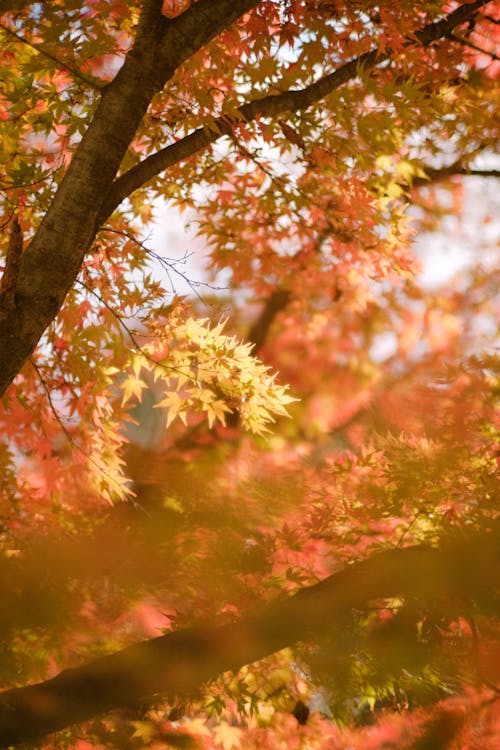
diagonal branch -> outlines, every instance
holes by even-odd
[[[372,69],[389,58],[390,52],[382,53],[376,48],[346,63],[309,86],[299,90],[290,90],[281,94],[268,96],[250,101],[241,106],[232,117],[224,116],[217,119],[210,128],[201,127],[182,139],[151,155],[116,179],[99,216],[99,220],[102,224],[125,198],[159,174],[175,164],[197,153],[223,136],[231,134],[233,126],[240,122],[250,122],[259,117],[270,117],[289,112],[304,111],[314,103],[324,98],[349,81],[355,79],[359,74],[361,69]],[[485,0],[478,0],[460,6],[441,20],[430,24],[414,34],[414,40],[408,41],[408,45],[414,44],[415,40],[424,46],[428,46],[439,39],[448,37],[453,30],[471,18],[481,6],[486,4]]]
[[[414,597],[430,601],[439,596],[466,598],[479,592],[490,601],[498,586],[498,550],[492,534],[479,536],[438,551],[423,545],[386,551],[345,569],[283,601],[269,605],[256,615],[230,625],[198,627],[179,631],[133,645],[117,653],[90,661],[78,668],[65,670],[54,678],[38,684],[6,691],[0,694],[0,746],[4,747],[18,743],[37,740],[49,733],[118,707],[135,705],[158,695],[180,696],[191,694],[207,681],[228,670],[234,671],[298,641],[327,634],[336,619],[350,614],[353,608],[365,607],[372,599],[395,596]]]
[[[450,32],[449,39],[478,52],[483,55],[486,55],[490,57],[495,61],[499,61],[500,57],[493,52],[494,51],[487,50],[477,45],[465,38],[460,37]]]

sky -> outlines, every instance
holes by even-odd
[[[420,281],[425,288],[435,289],[452,279],[455,275],[465,271],[479,260],[487,268],[494,266],[498,260],[498,239],[500,235],[500,196],[498,190],[498,180],[481,177],[469,176],[463,180],[464,190],[462,215],[458,218],[453,215],[444,218],[440,228],[436,231],[419,233],[415,242],[415,252],[421,263]],[[155,209],[156,219],[152,224],[146,245],[157,253],[180,261],[177,266],[178,270],[194,283],[211,281],[207,268],[207,250],[201,237],[197,237],[194,218],[163,202],[157,202]],[[174,274],[172,278],[176,293],[182,295],[192,295],[193,291],[180,275]],[[220,274],[213,283],[222,290],[227,286],[229,279],[227,274]],[[160,279],[165,279],[165,272],[158,263],[154,263],[155,272]],[[487,168],[500,167],[500,156],[487,164]],[[200,286],[195,288],[203,299],[204,287]]]

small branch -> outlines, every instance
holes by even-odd
[[[83,282],[77,279],[75,282],[84,288],[104,305],[113,316],[118,323],[128,335],[136,351],[140,353],[143,357],[155,367],[157,367],[163,371],[169,376],[173,374],[180,374],[184,376],[186,374],[181,365],[175,367],[155,358],[145,349],[138,343],[137,336],[145,337],[143,332],[135,332],[124,322],[123,317],[118,314],[97,292]],[[190,362],[185,367],[189,369],[192,367]]]
[[[60,165],[54,169],[46,170],[41,176],[34,180],[29,182],[6,182],[0,183],[0,191],[5,191],[15,189],[25,189],[34,187],[39,185],[43,182],[53,177],[59,168]],[[39,155],[24,154],[24,157],[39,160]],[[55,151],[50,153],[56,153]]]
[[[59,425],[70,446],[83,455],[88,462],[92,465],[115,486],[117,491],[122,491],[122,487],[110,473],[106,470],[105,466],[93,459],[92,456],[79,445],[68,430],[61,415],[54,405],[50,390],[38,366],[31,355],[29,361],[37,375],[44,391],[51,411],[55,419]],[[134,502],[132,491],[130,494],[131,501]]]
[[[449,33],[449,39],[453,41],[457,42],[464,46],[468,47],[482,54],[486,55],[490,57],[495,61],[500,61],[500,57],[494,53],[478,46],[467,39],[460,37],[453,33]]]
[[[195,296],[204,304],[206,304],[204,300],[198,291],[200,287],[213,291],[226,291],[228,287],[224,287],[207,282],[190,279],[187,274],[177,268],[180,264],[185,265],[188,260],[192,257],[193,253],[185,252],[182,258],[177,259],[166,257],[147,247],[145,243],[137,238],[132,234],[122,230],[118,230],[108,226],[102,226],[99,231],[107,232],[121,236],[129,240],[139,247],[150,258],[160,265],[167,275],[170,285],[172,295],[175,295],[175,285],[170,274],[174,274],[181,278],[185,284],[189,287]]]
[[[17,217],[14,217],[13,224],[11,230],[7,252],[4,272],[0,284],[0,298],[2,302],[3,311],[12,310],[15,306],[15,298],[17,282],[23,249],[23,234]]]

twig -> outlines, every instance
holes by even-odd
[[[457,42],[464,46],[468,47],[482,54],[484,54],[490,57],[495,61],[500,61],[500,57],[491,51],[486,50],[473,43],[467,39],[461,37],[451,32],[449,35],[449,39]]]
[[[171,292],[174,296],[176,293],[175,285],[171,277],[171,273],[176,274],[187,284],[195,296],[205,305],[208,304],[197,291],[199,287],[203,287],[212,291],[226,291],[228,287],[221,286],[207,282],[190,279],[186,274],[179,270],[176,266],[180,264],[184,264],[194,253],[185,251],[184,257],[177,259],[164,256],[149,248],[143,242],[127,231],[118,230],[108,226],[101,226],[100,231],[108,232],[122,236],[140,247],[148,257],[159,263],[162,268],[166,273],[171,288]]]
[[[181,368],[185,367],[189,372],[192,368],[191,359],[191,355],[187,355],[189,361],[184,365],[174,366],[165,364],[165,362],[157,359],[139,344],[136,337],[136,332],[132,331],[130,327],[124,322],[122,318],[97,292],[78,279],[76,282],[90,293],[104,305],[122,327],[129,337],[136,351],[140,353],[143,357],[155,367],[165,371],[170,376],[177,374],[185,376],[185,371]],[[137,331],[137,335],[143,337],[147,335]],[[215,355],[213,360],[216,361]]]

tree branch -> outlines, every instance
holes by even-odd
[[[258,316],[249,329],[246,340],[254,345],[254,355],[260,350],[264,343],[275,319],[288,305],[292,298],[291,293],[283,288],[277,288],[265,300]],[[412,180],[411,185],[405,184],[408,189],[424,187],[436,182],[442,181],[454,176],[476,176],[490,178],[500,178],[500,170],[490,169],[476,169],[465,166],[459,160],[450,165],[440,168],[423,167],[427,177],[417,177]]]
[[[285,289],[276,289],[270,295],[264,303],[263,307],[259,315],[249,330],[246,338],[249,343],[253,344],[253,353],[256,354],[261,348],[266,338],[272,324],[277,316],[288,304],[291,298],[290,292]]]
[[[0,395],[3,393],[33,350],[46,327],[56,315],[77,275],[86,251],[94,239],[97,229],[125,196],[172,164],[196,152],[218,138],[219,134],[201,129],[149,158],[115,181],[116,172],[154,94],[162,89],[177,67],[245,12],[257,5],[259,0],[200,0],[179,16],[165,21],[156,15],[157,24],[152,21],[160,3],[148,0],[140,32],[121,69],[111,84],[104,89],[98,109],[73,158],[69,168],[32,242],[23,254],[19,276],[16,309],[5,310],[0,322]],[[360,65],[371,67],[386,57],[373,50],[304,89],[249,102],[241,108],[238,116],[243,120],[253,120],[258,114],[269,115],[306,108],[358,74]],[[487,0],[477,0],[458,8],[441,21],[433,23],[416,33],[415,38],[422,44],[430,44],[469,19]],[[222,132],[229,132],[230,125],[224,120],[219,123]]]
[[[500,170],[490,169],[477,169],[465,167],[459,160],[450,165],[445,167],[433,169],[434,168],[424,168],[427,177],[418,177],[412,180],[411,188],[424,187],[434,182],[438,182],[454,176],[477,176],[491,178],[496,178],[500,177]]]
[[[254,355],[260,350],[264,343],[271,327],[276,318],[288,305],[292,298],[290,291],[284,288],[277,288],[265,300],[258,316],[249,329],[246,340],[254,345]],[[476,176],[492,178],[500,178],[500,170],[474,169],[464,166],[459,160],[450,165],[438,169],[424,168],[427,177],[419,177],[412,180],[411,186],[407,184],[407,188],[418,188],[427,186],[433,183],[447,179],[454,176]]]
[[[249,122],[255,120],[257,116],[270,117],[289,112],[304,111],[314,103],[324,98],[347,82],[357,77],[361,68],[369,70],[389,58],[390,52],[380,53],[378,49],[374,49],[339,67],[335,71],[301,90],[290,90],[282,94],[268,96],[250,101],[240,107],[232,117],[224,116],[216,120],[211,128],[201,127],[182,139],[149,156],[115,180],[99,217],[99,222],[103,223],[125,198],[159,174],[175,164],[197,153],[224,135],[230,135],[233,126],[240,122]],[[465,4],[456,9],[443,19],[432,23],[415,33],[415,38],[421,45],[428,46],[439,39],[447,37],[453,30],[471,18],[481,6],[486,4],[485,0],[476,0],[476,2]],[[408,42],[408,46],[415,43],[414,39]]]
[[[276,288],[264,301],[258,316],[250,327],[246,338],[249,343],[253,344],[253,353],[257,354],[264,344],[270,329],[276,318],[288,305],[292,298],[290,291],[284,288]],[[492,178],[500,178],[500,170],[472,169],[463,165],[459,160],[450,165],[439,169],[425,168],[426,177],[413,178],[411,185],[406,184],[406,188],[419,188],[456,176],[476,176]]]
[[[495,61],[499,61],[500,57],[493,52],[485,49],[477,45],[465,38],[460,37],[450,32],[449,36],[450,40],[454,41],[460,44],[478,52],[481,54],[486,55],[490,57]]]
[[[488,597],[498,590],[499,553],[492,534],[484,535],[437,551],[423,545],[386,551],[345,569],[283,601],[268,606],[257,615],[235,623],[218,627],[208,626],[182,630],[136,644],[114,654],[95,659],[75,669],[68,669],[46,682],[0,693],[0,746],[4,747],[21,742],[34,741],[49,733],[118,707],[131,706],[157,695],[178,696],[191,694],[207,681],[228,670],[234,671],[298,641],[327,634],[334,620],[377,598],[398,596],[423,598],[428,601],[438,597]]]

